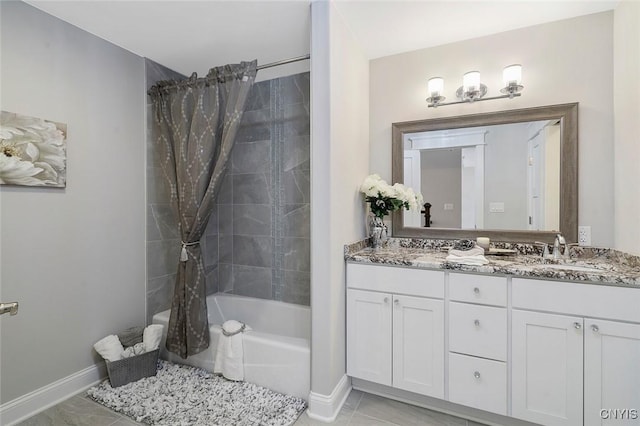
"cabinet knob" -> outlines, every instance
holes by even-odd
[[[388,303],[389,302],[389,298],[387,297],[384,298],[384,303]]]
[[[600,332],[599,331],[599,327],[597,325],[593,324],[591,327],[592,331],[596,333]]]
[[[574,322],[574,328],[578,330],[581,329],[582,325],[578,322]]]
[[[474,376],[476,379],[480,379],[481,376],[479,372],[477,371],[474,372]]]
[[[480,292],[480,289],[477,287],[476,286],[473,290],[473,291],[477,296]]]
[[[480,325],[480,321],[477,319],[475,320],[474,321],[474,325],[477,327],[481,326]]]
[[[394,304],[398,305],[399,304],[399,300],[397,299],[395,299],[394,302]]]

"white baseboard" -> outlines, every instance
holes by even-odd
[[[330,395],[324,395],[312,392],[309,395],[309,407],[306,414],[312,419],[329,423],[335,421],[335,420],[347,398],[351,390],[351,384],[347,375],[344,375],[333,390]]]
[[[18,423],[74,395],[87,389],[103,380],[106,376],[103,368],[99,368],[96,366],[89,367],[15,399],[0,406],[0,425],[10,426]]]

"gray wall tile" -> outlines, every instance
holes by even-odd
[[[176,274],[172,274],[161,277],[151,279],[148,281],[147,296],[147,320],[149,324],[154,314],[170,309],[174,288],[176,278]]]
[[[221,187],[218,193],[217,199],[217,203],[222,204],[231,204],[233,201],[233,182],[231,173],[227,172],[221,184]]]
[[[248,142],[234,146],[232,156],[232,163],[231,172],[234,174],[249,173],[269,173],[271,165],[270,158],[271,140],[262,141]]]
[[[307,135],[291,135],[293,136],[286,137],[284,141],[283,164],[283,171],[298,170],[310,170],[310,137]]]
[[[233,261],[234,265],[240,265],[266,267],[272,267],[272,249],[273,239],[269,237],[251,236],[233,235]]]
[[[310,203],[310,170],[293,170],[282,173],[284,189],[284,204],[306,204]]]
[[[271,277],[272,273],[270,268],[251,267],[240,265],[233,265],[233,277],[234,286],[233,293],[236,294],[254,297],[258,298],[271,299]]]
[[[150,206],[156,223],[160,232],[162,239],[175,239],[180,238],[177,219],[169,203],[152,203]]]
[[[218,230],[219,234],[224,235],[232,235],[233,233],[234,206],[231,204],[218,204]]]
[[[218,266],[217,264],[216,265],[207,267],[205,269],[206,291],[207,296],[208,295],[216,294],[219,290]]]
[[[303,204],[299,205],[289,205],[285,206],[285,214],[283,220],[284,224],[283,228],[285,237],[291,237],[310,238],[310,208],[309,204]]]
[[[218,262],[218,243],[219,235],[212,235],[203,237],[202,256],[205,267],[217,266]]]
[[[242,174],[240,175],[232,175],[233,185],[233,204],[270,204],[272,201],[270,183],[270,176],[266,174]]]
[[[310,272],[291,271],[285,270],[285,274],[284,287],[282,293],[282,301],[292,303],[300,304],[310,306]]]
[[[233,246],[234,244],[233,239],[233,235],[225,235],[221,234],[219,237],[218,249],[219,255],[219,263],[224,263],[233,264]]]
[[[233,265],[230,263],[220,263],[218,267],[218,286],[220,292],[229,293],[233,293]]]
[[[287,237],[283,238],[284,258],[284,269],[310,272],[310,239],[304,238],[294,238]]]
[[[269,204],[241,204],[233,206],[233,235],[262,236],[272,236],[272,206]]]
[[[181,246],[179,240],[175,239],[176,240],[169,240],[151,241],[147,243],[147,270],[148,278],[156,278],[175,273],[177,269]]]
[[[151,205],[147,205],[147,241],[155,241],[161,239],[161,234],[157,223],[153,214]]]

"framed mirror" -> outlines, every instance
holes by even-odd
[[[441,238],[445,239],[487,237],[495,241],[514,242],[553,241],[557,233],[562,233],[568,242],[577,242],[578,210],[578,103],[572,103],[514,110],[396,123],[392,124],[392,182],[400,182],[423,194],[425,205],[421,213],[400,210],[392,213],[392,233],[394,237]]]

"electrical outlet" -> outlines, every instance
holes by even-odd
[[[578,229],[578,242],[580,246],[591,246],[591,226],[579,226]]]

